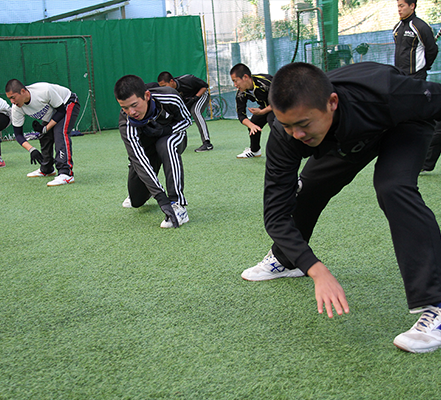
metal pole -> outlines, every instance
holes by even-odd
[[[216,55],[216,60],[217,74],[218,86],[219,96],[221,99],[221,85],[220,78],[219,65],[218,52],[217,41],[216,30],[215,17],[214,0],[211,0],[212,7],[213,23],[214,38]],[[222,102],[220,101],[221,118],[223,118],[223,115]]]
[[[267,58],[268,72],[270,75],[274,75],[276,71],[274,55],[274,44],[272,34],[272,28],[270,12],[270,7],[269,0],[263,0],[264,17],[265,35],[266,40]]]
[[[213,119],[213,112],[211,99],[210,80],[209,74],[208,59],[207,43],[206,34],[205,19],[205,15],[202,15],[203,29],[204,50],[205,52],[206,70],[207,76],[208,92],[210,96],[209,106],[210,110],[210,119]]]

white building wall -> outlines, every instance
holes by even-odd
[[[104,2],[97,0],[27,0],[25,1],[21,0],[19,1],[2,1],[0,17],[0,23],[6,23],[10,24],[19,23],[28,23],[62,14],[83,8],[97,5]],[[126,18],[143,18],[166,17],[166,9],[165,0],[130,0],[130,2],[125,8]],[[120,11],[114,11],[109,13],[108,17],[117,19],[121,18]]]

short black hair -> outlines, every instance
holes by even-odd
[[[168,83],[173,79],[174,81],[174,79],[170,72],[164,71],[158,75],[157,81],[159,82],[163,81],[167,83]]]
[[[277,71],[271,83],[269,95],[269,101],[272,107],[284,113],[289,109],[300,106],[304,106],[317,109],[321,111],[326,111],[329,98],[333,91],[333,86],[329,79],[323,71],[314,65],[306,63],[299,62],[297,63],[291,63],[284,66]]]
[[[114,90],[114,95],[117,100],[125,100],[134,95],[140,98],[144,99],[146,90],[145,84],[143,80],[139,76],[133,75],[125,75],[118,80],[115,85]]]
[[[251,77],[251,71],[248,66],[244,65],[246,64],[239,63],[237,64],[231,68],[230,72],[230,76],[233,74],[235,74],[235,76],[242,79],[244,75],[249,75],[247,76]]]
[[[23,89],[27,90],[25,86],[22,82],[17,79],[12,79],[8,81],[5,87],[5,92],[8,93],[6,92],[20,93],[22,89]]]
[[[407,6],[411,6],[411,4],[414,4],[415,6],[414,10],[415,8],[416,10],[417,4],[417,0],[403,0],[409,5]]]

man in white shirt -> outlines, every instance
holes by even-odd
[[[47,183],[48,187],[74,183],[72,152],[72,142],[69,135],[75,124],[80,108],[77,95],[66,88],[52,83],[40,82],[25,87],[18,79],[12,79],[6,83],[5,92],[12,104],[11,118],[15,136],[17,142],[30,152],[32,164],[41,163],[40,168],[28,174],[27,177],[43,177],[56,175],[54,164],[59,173],[54,180]],[[39,133],[41,152],[28,143],[23,134],[23,127],[26,115],[30,116],[35,119],[32,125],[34,130]],[[55,145],[55,159],[53,152]]]

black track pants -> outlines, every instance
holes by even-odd
[[[432,171],[435,167],[437,162],[441,155],[441,122],[437,120],[435,131],[428,151],[426,157],[423,167],[424,170],[428,171]]]
[[[275,117],[274,113],[272,111],[266,114],[257,116],[253,115],[250,120],[250,121],[261,128],[262,128],[268,123],[271,130]],[[255,152],[259,151],[261,147],[260,145],[261,131],[257,131],[254,135],[250,135],[250,147],[251,151]]]
[[[204,118],[203,113],[206,109],[209,103],[210,95],[206,91],[197,102],[191,106],[190,112],[198,128],[201,138],[202,143],[210,140],[208,129],[206,122]]]
[[[183,193],[184,187],[184,174],[181,156],[187,145],[187,137],[185,131],[179,134],[164,137],[157,139],[150,149],[147,149],[147,155],[150,163],[157,176],[162,165],[163,165],[166,182],[166,186],[168,197],[171,201],[177,202],[182,205],[188,205]],[[136,208],[142,206],[151,196],[146,184],[140,179],[133,166],[130,163],[128,178],[128,190],[132,206]]]

